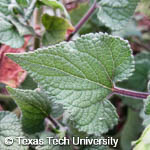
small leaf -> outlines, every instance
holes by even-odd
[[[10,19],[11,23],[15,26],[21,37],[22,36],[26,35],[30,35],[34,34],[34,31],[32,27],[30,26],[25,25],[17,20],[16,18],[10,17]]]
[[[5,111],[1,111],[0,114],[0,148],[3,150],[28,150],[28,147],[26,146],[22,146],[22,144],[19,145],[19,143],[17,137],[23,137],[25,138],[23,133],[21,124],[19,120],[15,114]],[[14,142],[11,146],[7,146],[5,143],[5,138],[6,138],[8,137],[12,138]]]
[[[75,126],[81,131],[86,132],[89,134],[93,134],[98,135],[106,132],[116,124],[118,119],[115,109],[107,99],[107,95],[112,94],[112,89],[115,83],[122,80],[126,79],[131,75],[134,68],[134,63],[130,48],[128,42],[117,37],[115,37],[105,34],[99,33],[94,34],[88,34],[81,37],[74,41],[68,42],[63,42],[59,44],[38,50],[32,53],[18,54],[8,54],[8,56],[19,64],[25,69],[26,69],[33,79],[38,83],[40,87],[43,87],[48,94],[54,96],[56,103],[62,103],[69,113],[71,119],[75,122]]]
[[[8,45],[12,47],[13,48],[19,48],[23,46],[24,42],[24,38],[21,36],[19,34],[15,27],[7,20],[4,20],[1,16],[0,19],[1,24],[0,33],[0,43]]]
[[[46,32],[44,34],[42,39],[43,45],[52,45],[58,43],[62,41],[66,38],[67,34],[67,31],[70,29],[74,29],[69,22],[65,19],[59,17],[53,16],[49,16],[48,14],[44,14],[42,17],[42,22],[46,30]]]
[[[17,104],[20,108],[22,112],[22,120],[23,128],[25,132],[30,134],[33,133],[41,131],[44,129],[44,119],[49,116],[49,115],[51,111],[51,105],[50,101],[42,92],[38,91],[27,90],[15,89],[8,87],[8,91],[11,95]]]
[[[134,12],[139,1],[139,0],[107,0],[101,0],[99,3],[100,7],[99,12],[97,14],[98,19],[108,27],[112,29],[113,30],[119,30],[127,24],[129,20],[132,16]]]

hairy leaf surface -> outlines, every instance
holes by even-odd
[[[46,30],[46,31],[43,36],[42,41],[43,44],[45,45],[49,45],[56,44],[64,40],[65,40],[68,28],[69,29],[73,29],[73,28],[69,22],[65,19],[59,17],[53,16],[49,16],[48,14],[44,14],[42,17],[42,22]]]
[[[51,46],[47,48],[40,49],[36,51],[31,53],[19,54],[8,54],[8,56],[19,64],[30,73],[33,78],[40,86],[44,88],[47,93],[55,97],[55,101],[58,103],[62,103],[69,113],[71,118],[75,123],[77,128],[81,131],[87,132],[89,134],[93,134],[98,135],[108,131],[108,129],[113,127],[117,122],[117,115],[115,109],[112,105],[107,99],[107,96],[111,94],[115,82],[120,81],[126,79],[131,75],[134,68],[133,59],[130,48],[128,42],[117,37],[110,36],[106,34],[98,33],[96,34],[88,34],[81,37],[74,41],[68,42],[63,42],[54,46]]]
[[[98,14],[97,12],[98,19],[113,30],[119,30],[127,24],[129,20],[132,16],[134,12],[139,1],[139,0],[108,0],[102,0],[99,2],[100,8]]]
[[[32,133],[38,132],[42,130],[44,130],[44,119],[50,114],[51,110],[51,105],[50,101],[42,92],[38,91],[27,90],[15,89],[7,87],[8,91],[11,95],[17,104],[20,108],[22,112],[22,122],[24,131],[31,134]]]
[[[24,38],[21,36],[19,34],[15,27],[7,20],[5,19],[4,21],[4,18],[0,17],[1,26],[0,29],[0,43],[1,43],[11,46],[13,48],[19,48],[23,46],[24,42]]]

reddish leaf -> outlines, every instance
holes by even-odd
[[[27,46],[29,39],[30,41],[31,36],[26,36],[25,38],[25,42],[23,47],[21,48],[16,48],[18,49],[10,48],[12,47],[6,45],[2,45],[0,49],[0,82],[8,85],[15,88],[19,86],[24,80],[26,76],[26,74],[27,74],[25,70],[23,70],[20,66],[10,59],[4,54],[9,53],[20,53],[25,52],[25,50]]]

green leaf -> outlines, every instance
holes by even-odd
[[[39,85],[39,86],[44,88],[47,93],[55,97],[55,102],[62,103],[69,113],[72,120],[74,120],[76,127],[81,131],[86,132],[89,134],[93,134],[98,135],[106,132],[116,124],[118,119],[115,109],[107,99],[107,96],[112,93],[112,88],[116,82],[126,79],[131,75],[134,68],[133,57],[128,42],[122,39],[105,34],[99,33],[94,34],[88,34],[81,37],[74,41],[68,42],[63,42],[54,46],[51,46],[47,48],[40,49],[32,53],[16,54],[8,54],[9,58],[10,58],[27,70],[28,72]]]
[[[71,28],[71,26],[68,21],[63,18],[58,17],[54,16],[49,16],[48,14],[44,14],[42,17],[42,22],[46,30],[46,31],[43,36],[42,41],[43,45],[52,45],[58,43],[62,41],[66,38],[67,29],[70,28]]]
[[[33,80],[28,74],[26,78],[23,82],[22,84],[21,82],[21,86],[20,84],[19,88],[24,89],[28,89],[33,90],[37,88],[37,83],[33,81]]]
[[[19,22],[19,20],[13,17],[10,17],[9,19],[11,22],[16,28],[19,33],[20,36],[29,35],[35,34],[34,33],[34,31],[32,27],[30,26],[24,25],[23,23]]]
[[[0,0],[0,13],[7,15],[11,14],[10,13],[9,9],[8,8],[9,4],[11,4],[11,0]]]
[[[42,91],[37,91],[27,90],[15,89],[8,87],[8,91],[11,95],[12,97],[20,108],[22,112],[22,120],[23,128],[26,133],[33,133],[41,131],[44,129],[44,119],[49,116],[49,115],[51,111],[51,106],[50,99],[49,99],[44,95]]]
[[[146,129],[145,127],[145,130],[143,132],[141,136],[137,141],[133,142],[134,145],[136,145],[133,150],[149,150],[150,148],[150,137],[149,139],[150,135],[150,124],[149,127],[148,125]]]
[[[22,127],[20,122],[16,115],[12,113],[5,111],[1,111],[0,114],[0,148],[3,150],[19,150],[17,149],[22,150],[26,150],[29,148],[26,146],[19,145],[18,139],[15,137],[23,137],[25,138],[23,133],[22,131]],[[12,138],[14,142],[13,143],[11,146],[7,146],[5,143],[5,138],[6,138],[8,137]]]
[[[131,36],[135,36],[139,38],[143,37],[142,36],[142,34],[140,30],[137,26],[137,25],[136,21],[132,19],[126,26],[126,27],[121,30],[114,32],[111,34],[121,37],[126,38],[130,38]]]
[[[150,67],[150,53],[148,52],[143,52],[141,53],[136,55],[135,58],[135,72],[134,70],[133,74],[129,79],[122,82],[118,84],[121,87],[128,89],[134,90],[136,91],[147,92],[147,83],[149,79]],[[132,98],[128,97],[122,97],[123,103],[137,110],[141,110],[141,109],[143,106],[143,100],[141,99],[136,99],[136,100]]]
[[[126,25],[134,13],[134,12],[139,1],[139,0],[107,0],[101,0],[99,3],[100,6],[99,11],[97,14],[98,19],[108,27],[112,29],[113,30],[119,30]]]
[[[0,43],[8,45],[13,48],[19,48],[23,46],[24,42],[24,38],[21,36],[19,34],[15,27],[7,20],[4,20],[1,16],[0,18],[1,25],[0,30]]]

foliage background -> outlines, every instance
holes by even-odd
[[[24,116],[23,121],[24,122],[23,129],[26,133],[35,133],[38,129],[44,130],[45,128],[42,123],[48,114],[52,113],[59,122],[65,124],[62,118],[63,109],[62,106],[51,103],[51,97],[45,96],[41,90],[38,87],[37,83],[32,79],[30,75],[17,64],[8,58],[5,54],[8,53],[20,53],[34,51],[38,48],[55,44],[65,40],[75,29],[75,26],[89,9],[93,3],[93,1],[83,0],[62,0],[62,5],[54,3],[47,3],[47,1],[38,1],[35,8],[31,5],[31,2],[23,0],[21,1],[17,0],[17,3],[22,6],[22,10],[18,8],[16,4],[10,4],[9,0],[6,1],[0,0],[0,18],[1,22],[0,27],[0,82],[0,111],[10,111],[16,114],[19,119],[21,115],[21,112],[17,106],[23,109],[25,104],[30,110],[34,109],[34,113],[39,115],[34,119],[32,112],[22,111]],[[108,25],[104,23],[110,20],[107,18],[101,21],[98,20],[96,10],[94,13],[73,38],[74,39],[84,34],[91,33],[102,32],[121,37],[128,40],[133,51],[133,55],[135,56],[135,71],[129,79],[117,84],[120,87],[143,92],[147,92],[147,86],[150,76],[150,8],[150,0],[141,0],[136,9],[133,16],[129,21],[124,28],[120,29],[117,25],[118,30],[113,30],[112,24]],[[140,99],[134,99],[130,97],[118,96],[114,95],[111,99],[111,101],[116,108],[119,118],[119,123],[112,129],[103,136],[111,136],[114,138],[119,138],[119,144],[116,149],[121,150],[129,150],[133,148],[131,143],[139,138],[145,128],[150,122],[147,115],[144,114],[144,102]],[[20,91],[20,97],[17,97],[15,102],[13,97],[8,93],[9,89],[13,93],[14,91],[9,88],[7,92],[6,86],[22,89],[27,89],[26,93]],[[34,137],[42,137],[49,133],[42,132],[32,135]],[[17,17],[7,17],[7,20],[3,15],[3,13],[9,16],[10,13]],[[40,101],[45,98],[45,103],[40,104],[36,102],[37,98]],[[34,107],[30,105],[30,100],[32,98]],[[78,131],[74,130],[74,134],[78,135]],[[26,101],[19,101],[25,97]],[[19,130],[23,127],[17,126]],[[9,4],[9,9],[5,8]],[[72,125],[68,123],[71,129]],[[55,111],[59,109],[59,113]],[[81,136],[85,136],[83,132]],[[37,90],[33,92],[34,88]],[[53,109],[50,108],[52,104]],[[30,7],[30,10],[26,9]],[[28,97],[29,94],[32,97]],[[18,122],[17,118],[15,122]],[[31,146],[30,149],[34,149]],[[48,149],[54,149],[52,147]],[[29,117],[30,119],[26,122]],[[62,149],[67,149],[66,147]],[[34,1],[32,1],[33,5]],[[3,125],[7,125],[7,123]]]

